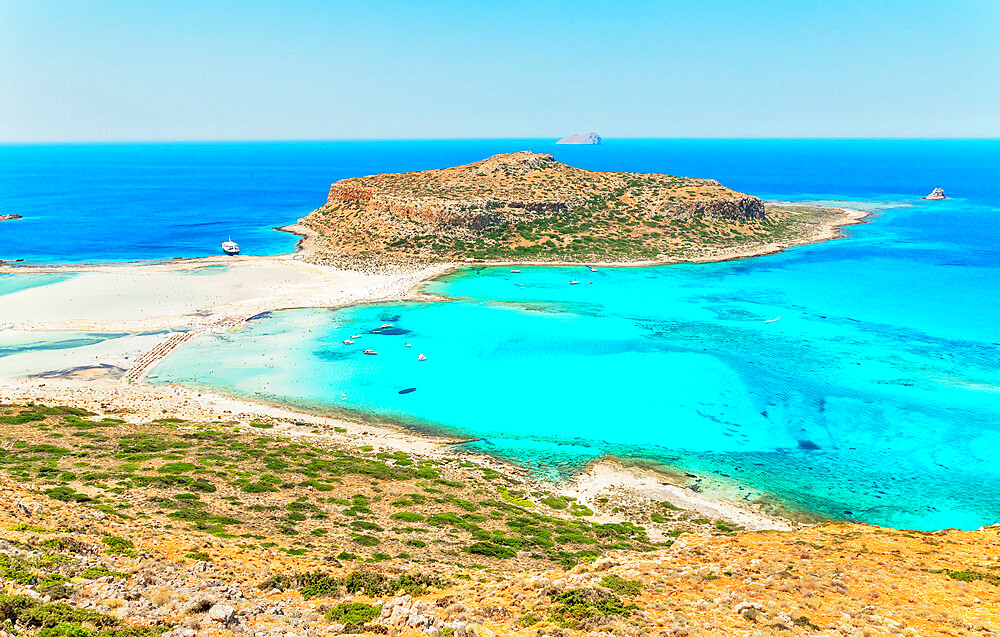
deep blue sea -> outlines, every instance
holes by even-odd
[[[36,235],[27,220],[0,224],[4,257],[49,261],[161,258],[215,253],[219,234],[231,234],[250,253],[284,252],[295,242],[267,228],[292,221],[323,201],[330,180],[351,175],[452,165],[523,148],[553,153],[561,161],[592,169],[650,171],[716,178],[728,186],[769,199],[836,201],[875,211],[870,223],[851,227],[847,238],[759,258],[714,264],[598,269],[542,267],[465,269],[427,285],[453,301],[279,311],[254,321],[238,332],[194,339],[154,370],[155,382],[189,384],[275,401],[401,422],[411,426],[480,437],[472,446],[524,464],[545,475],[565,475],[606,454],[655,463],[694,476],[691,483],[739,498],[773,500],[789,511],[910,528],[973,528],[1000,520],[1000,141],[760,140],[613,140],[600,147],[566,147],[539,140],[483,141],[36,147],[0,148],[0,208],[35,217]],[[43,239],[74,217],[87,241],[66,248]],[[937,185],[953,198],[940,203],[919,199]],[[119,241],[132,232],[142,234],[145,243]],[[82,188],[96,183],[99,205]],[[117,215],[114,224],[92,223],[103,215]],[[69,182],[62,195],[47,189]],[[354,346],[341,341],[361,332]]]
[[[25,218],[15,222],[0,222],[0,259],[23,259],[28,262],[118,261],[216,255],[222,240],[231,236],[246,254],[265,255],[293,251],[297,238],[271,228],[293,222],[324,203],[331,181],[364,174],[420,170],[471,162],[492,154],[527,149],[554,154],[561,161],[596,170],[646,171],[718,178],[727,186],[767,198],[823,199],[833,198],[894,200],[924,195],[935,185],[967,200],[989,204],[998,200],[998,141],[746,140],[611,140],[602,146],[557,146],[550,140],[520,140],[379,141],[371,142],[289,142],[32,145],[0,145],[0,214],[17,213]]]

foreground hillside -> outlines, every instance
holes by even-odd
[[[511,260],[620,262],[725,259],[729,252],[752,254],[772,251],[786,245],[831,238],[830,228],[853,222],[842,210],[807,206],[765,206],[761,199],[731,190],[712,180],[648,173],[594,172],[562,164],[549,155],[525,151],[494,156],[468,165],[419,172],[375,175],[346,179],[332,184],[326,204],[289,229],[305,233],[315,258],[339,260],[361,258],[400,261]]]
[[[66,407],[1,406],[0,503],[0,618],[8,634],[69,637],[171,635],[318,635],[343,632],[407,635],[684,635],[839,634],[986,635],[1000,632],[1000,535],[997,531],[921,533],[831,523],[789,532],[748,532],[649,500],[631,522],[599,523],[601,512],[471,456],[424,457],[342,444],[319,427],[295,436],[302,424],[274,419],[234,422],[130,421]]]

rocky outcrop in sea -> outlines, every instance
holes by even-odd
[[[565,137],[555,143],[559,144],[596,145],[604,144],[600,135],[595,132],[590,132],[586,134],[576,134]]]

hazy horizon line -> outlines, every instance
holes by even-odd
[[[345,138],[237,138],[215,139],[122,139],[100,140],[33,140],[11,141],[0,140],[0,146],[89,145],[168,144],[278,143],[321,143],[338,142],[353,143],[376,142],[423,142],[446,141],[551,141],[554,146],[560,138],[554,137],[505,136],[501,137],[397,137]],[[751,136],[653,136],[647,137],[624,136],[620,137],[602,137],[602,141],[749,141],[1000,141],[1000,136],[926,136],[916,137],[896,136],[874,137],[852,136],[803,136],[799,137]],[[562,144],[566,146],[596,146],[604,144]]]

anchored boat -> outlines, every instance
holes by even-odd
[[[221,245],[223,252],[228,255],[234,256],[239,254],[239,248],[237,243],[232,241],[230,236],[227,241],[223,241]]]

